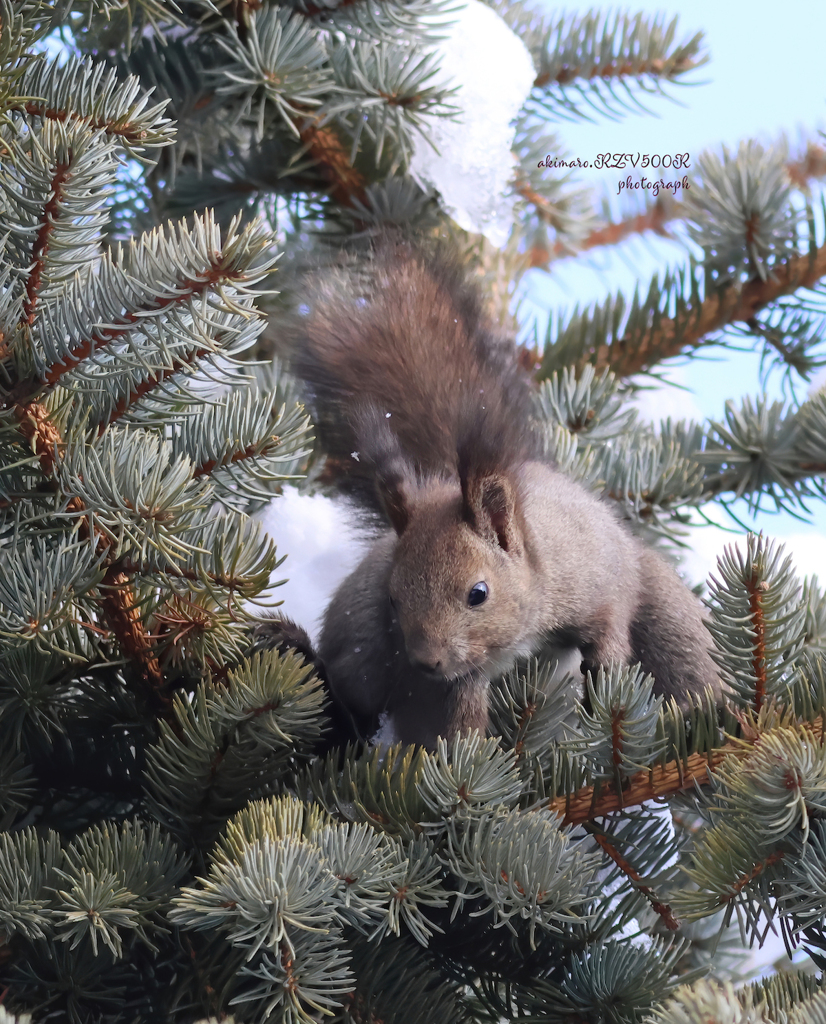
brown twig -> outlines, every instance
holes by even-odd
[[[253,457],[260,453],[262,447],[256,443],[248,446],[244,449],[235,452],[221,459],[212,459],[208,460],[193,470],[193,478],[196,478],[213,473],[215,469],[242,461]],[[279,439],[275,434],[269,440],[273,443],[277,443]]]
[[[50,238],[59,214],[59,208],[70,173],[71,153],[69,153],[69,162],[56,164],[50,185],[50,196],[43,209],[43,216],[34,242],[32,246],[31,263],[26,285],[26,297],[22,312],[22,322],[31,325],[35,318],[35,308],[37,304]]]
[[[682,205],[669,197],[665,199],[660,197],[653,205],[638,215],[613,223],[608,223],[602,228],[590,233],[578,247],[578,251],[583,251],[600,246],[617,244],[632,234],[640,234],[649,230],[668,238],[668,231],[664,228],[668,222],[682,218],[685,214]],[[554,252],[559,251],[557,245]]]
[[[534,87],[543,88],[552,84],[565,85],[577,79],[587,80],[645,76],[661,77],[666,70],[668,62],[660,58],[655,58],[649,61],[629,62],[618,64],[595,65],[588,69],[564,66],[552,76],[550,72],[542,72],[534,79]],[[696,62],[687,57],[673,62],[667,71],[667,76],[683,74],[695,67]]]
[[[564,823],[571,825],[583,823],[611,812],[638,805],[646,801],[675,794],[694,787],[695,783],[704,784],[708,781],[708,769],[716,767],[730,754],[743,755],[742,748],[733,744],[728,744],[708,754],[693,754],[683,762],[675,761],[639,772],[627,779],[624,787],[620,789],[610,784],[600,787],[588,786],[574,793],[554,798],[545,806],[563,817]]]
[[[24,113],[30,116],[54,121],[67,122],[81,121],[94,131],[102,131],[107,135],[117,137],[129,143],[138,144],[146,142],[146,128],[127,121],[118,120],[114,121],[102,119],[90,119],[76,112],[49,106],[35,100],[31,100],[22,105],[11,106],[8,109],[16,113]]]
[[[98,432],[100,436],[107,427],[119,419],[139,400],[170,377],[204,357],[211,350],[206,348],[198,348],[184,358],[174,360],[169,368],[162,369],[147,378],[139,384],[128,394],[122,397],[109,414],[99,425]]]
[[[647,801],[670,796],[708,783],[709,773],[729,757],[746,758],[760,739],[760,733],[745,727],[743,738],[733,739],[709,752],[692,754],[683,761],[677,760],[640,771],[626,780],[621,789],[611,784],[584,787],[577,792],[553,798],[545,806],[561,816],[566,825],[579,825],[612,812],[639,805]],[[824,721],[820,719],[813,722],[805,722],[800,725],[814,741],[821,741],[824,733]]]
[[[757,582],[755,566],[747,585],[752,624],[755,634],[752,662],[756,682],[754,711],[758,714],[765,703],[767,684],[765,630],[765,621],[762,604],[762,595],[769,589],[768,581]]]
[[[228,576],[211,573],[199,573],[193,570],[171,566],[165,566],[162,571],[162,575],[194,582],[200,582],[207,578],[214,585],[226,588],[232,591],[239,590],[248,584],[249,578],[242,576]],[[123,572],[130,576],[141,575],[157,575],[157,569],[148,570],[138,563],[123,559],[120,564]]]
[[[102,594],[100,604],[109,625],[117,639],[123,652],[138,669],[141,677],[148,686],[154,702],[166,711],[170,705],[169,695],[165,692],[165,683],[158,659],[142,623],[129,577],[116,563],[108,568],[100,585]]]
[[[669,193],[663,193],[652,205],[639,214],[618,222],[610,222],[592,232],[582,240],[575,243],[557,240],[550,250],[537,245],[528,251],[528,263],[531,268],[546,267],[552,260],[600,246],[616,244],[633,234],[640,234],[649,230],[665,237],[669,236],[664,224],[683,216],[682,206],[671,198]],[[534,188],[527,177],[519,174],[513,182],[514,190],[533,206],[539,218],[553,227],[558,229],[560,217],[554,204]]]
[[[765,859],[754,864],[752,868],[734,883],[733,882],[731,894],[720,896],[719,901],[720,905],[730,902],[751,882],[769,867],[783,860],[786,852],[778,850],[770,854]]]
[[[665,926],[668,930],[675,931],[679,929],[679,923],[674,916],[670,906],[661,902],[654,891],[644,883],[643,879],[633,866],[613,845],[605,833],[591,828],[591,833],[595,841],[628,878],[633,882],[635,887],[648,901],[653,910],[661,917]]]
[[[521,759],[524,748],[524,740],[527,727],[538,709],[539,705],[529,700],[526,704],[521,714],[517,729],[518,740],[514,746],[514,749],[517,759]]]
[[[641,234],[649,230],[663,237],[670,237],[665,225],[684,216],[683,205],[672,200],[666,192],[665,199],[661,197],[650,207],[638,215],[616,222],[610,222],[595,230],[578,242],[564,242],[559,238],[550,249],[535,244],[527,252],[527,263],[530,268],[546,268],[554,260],[602,246],[618,244],[633,234]],[[555,212],[549,201],[531,189],[517,185],[517,190],[528,201],[533,203],[539,216],[552,226],[556,226]]]

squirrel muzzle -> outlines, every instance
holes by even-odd
[[[442,679],[446,681],[466,676],[471,672],[472,668],[461,656],[455,646],[435,638],[430,638],[418,633],[409,639],[405,635],[405,643],[408,659],[414,668],[433,680]]]

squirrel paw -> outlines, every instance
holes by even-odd
[[[274,649],[283,654],[290,650],[294,650],[302,656],[307,663],[313,665],[317,673],[323,678],[323,666],[315,651],[311,640],[306,630],[287,617],[274,617],[255,626],[253,634],[253,651],[270,650]]]

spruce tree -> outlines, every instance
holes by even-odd
[[[778,545],[754,534],[725,554],[706,594],[717,661],[731,696],[724,712],[702,699],[686,714],[659,699],[634,667],[599,672],[579,705],[548,659],[531,659],[492,686],[490,736],[466,735],[436,749],[331,747],[324,686],[299,653],[259,649],[254,628],[273,601],[280,557],[254,515],[288,478],[329,479],[292,384],[273,353],[283,303],[299,301],[302,253],[321,259],[387,223],[450,236],[486,284],[492,310],[504,315],[521,275],[558,257],[680,218],[704,257],[638,291],[548,325],[548,338],[522,353],[537,382],[536,417],[560,466],[617,504],[633,528],[659,544],[677,539],[688,514],[739,497],[801,510],[824,495],[826,397],[784,407],[756,397],[728,407],[725,423],[642,423],[629,403],[635,377],[734,330],[803,378],[817,366],[826,257],[822,211],[806,189],[824,165],[816,146],[800,158],[752,143],[703,159],[689,199],[644,206],[625,222],[599,222],[596,206],[569,177],[546,174],[550,117],[616,113],[647,91],[670,90],[704,60],[700,37],[679,42],[674,23],[632,15],[548,18],[519,3],[494,5],[530,50],[535,82],[516,126],[512,232],[502,248],[457,227],[440,198],[409,173],[417,141],[455,112],[456,94],[429,48],[452,7],[420,0],[296,0],[292,3],[140,0],[0,0],[0,530],[0,1021],[196,1021],[451,1024],[455,1022],[822,1022],[826,889],[826,599],[814,580],[801,581]],[[811,969],[735,989],[738,941],[760,942],[771,927],[806,952]],[[68,56],[44,57],[44,41],[61,25]]]

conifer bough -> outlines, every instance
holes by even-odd
[[[408,173],[411,150],[456,100],[449,72],[426,52],[451,4],[350,2],[235,4],[96,1],[85,6],[0,0],[0,968],[1,1020],[304,1022],[447,1024],[527,1019],[557,1022],[823,1021],[821,978],[780,975],[742,991],[693,980],[714,961],[719,921],[737,920],[744,939],[761,941],[770,926],[807,949],[815,970],[826,967],[825,704],[826,600],[814,579],[801,583],[778,548],[754,536],[722,558],[708,597],[711,633],[732,706],[723,714],[701,700],[688,716],[655,700],[637,669],[613,669],[592,680],[587,711],[555,665],[539,657],[490,686],[491,737],[465,736],[437,749],[318,750],[328,730],[322,685],[298,655],[254,650],[253,631],[280,559],[253,512],[307,466],[308,424],[277,361],[265,368],[246,360],[251,349],[268,353],[261,306],[277,339],[282,299],[262,291],[281,248],[277,286],[289,294],[305,246],[328,257],[354,232],[382,222],[450,233],[487,278],[492,305],[505,309],[526,266],[666,222],[649,206],[606,219],[574,178],[537,170],[538,160],[564,149],[545,129],[547,114],[614,116],[680,81],[705,59],[699,36],[677,39],[675,22],[635,14],[549,18],[522,4],[498,5],[532,52],[536,83],[515,131],[514,235],[502,251],[461,233]],[[538,422],[559,465],[617,502],[640,530],[674,537],[688,510],[735,496],[797,507],[822,497],[826,408],[821,395],[793,408],[747,399],[717,424],[645,426],[628,406],[625,375],[696,347],[736,320],[790,372],[811,373],[820,358],[822,243],[815,201],[797,201],[823,167],[751,145],[704,162],[697,203],[679,210],[705,260],[660,281],[627,308],[619,299],[551,325],[539,368]],[[55,23],[70,24],[76,49],[62,64],[35,52]],[[716,970],[737,942],[727,931],[716,948]]]

